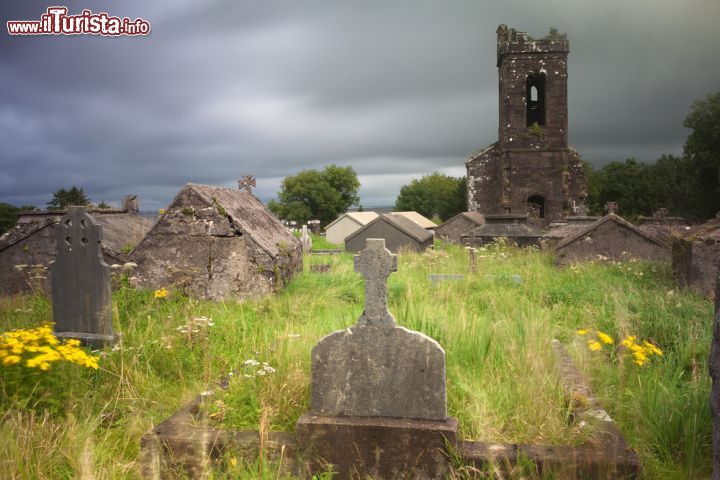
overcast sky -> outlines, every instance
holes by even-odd
[[[264,202],[274,197],[283,177],[330,164],[351,165],[359,175],[361,203],[365,206],[392,205],[401,185],[434,171],[463,176],[467,155],[497,140],[497,108],[496,27],[501,23],[543,37],[551,25],[569,36],[569,142],[594,166],[631,157],[650,163],[663,153],[680,154],[687,132],[681,125],[693,102],[720,88],[720,0],[637,0],[407,1],[199,0],[45,3],[32,0],[3,0],[0,9],[0,202],[44,206],[56,189],[73,185],[84,188],[92,200],[117,204],[125,193],[139,193],[142,210],[162,209],[187,181],[235,187],[237,178],[250,173],[258,179],[256,193]],[[150,21],[152,32],[148,37],[43,36],[8,36],[6,20],[39,19],[49,5],[67,5],[72,15],[84,9]]]

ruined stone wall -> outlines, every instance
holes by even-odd
[[[500,152],[496,145],[482,154],[470,160],[467,164],[468,206],[468,211],[477,211],[483,213],[504,213],[502,201],[503,197],[503,185],[501,179],[501,171]]]
[[[556,250],[556,264],[561,265],[566,265],[576,262],[598,259],[598,255],[614,260],[626,260],[630,258],[638,258],[650,260],[665,261],[670,261],[670,251],[627,228],[620,226],[613,222],[605,222],[587,235]]]
[[[672,245],[672,253],[673,275],[679,285],[691,288],[704,295],[712,297],[720,269],[720,244],[713,242],[696,241],[692,242],[677,238]]]
[[[464,216],[460,215],[444,225],[440,226],[435,229],[435,236],[447,242],[458,244],[461,244],[461,236],[464,234],[471,234],[473,229],[477,224]]]

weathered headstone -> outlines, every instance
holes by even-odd
[[[320,235],[321,233],[320,224],[320,220],[308,220],[307,224],[309,229],[313,234]]]
[[[428,274],[428,277],[434,287],[439,283],[447,281],[459,281],[464,279],[464,275],[460,274]]]
[[[256,187],[256,181],[254,177],[250,175],[247,175],[238,180],[238,187],[241,191],[243,189],[248,192],[252,194],[252,187]]]
[[[303,254],[309,254],[312,249],[312,239],[308,233],[307,225],[302,225],[302,233],[300,239],[302,244]]]
[[[469,270],[472,274],[477,272],[477,249],[473,247],[466,247],[467,252],[468,250],[469,258]]]
[[[102,226],[98,225],[84,207],[68,207],[68,213],[61,218],[56,230],[57,256],[52,268],[52,303],[55,335],[59,337],[79,339],[86,344],[94,346],[117,342],[119,336],[113,333],[112,320],[110,267],[103,261],[101,244],[102,238]]]
[[[351,471],[377,478],[393,478],[413,472],[416,478],[438,478],[447,466],[446,457],[442,451],[446,439],[451,445],[456,442],[457,420],[447,416],[445,373],[445,354],[438,342],[423,334],[398,326],[387,308],[387,277],[397,269],[397,257],[386,250],[384,239],[368,239],[365,250],[355,258],[355,269],[365,277],[365,309],[356,326],[335,332],[323,338],[312,351],[312,367],[311,410],[297,422],[299,444],[317,451],[324,461],[335,464],[342,478],[348,478]]]
[[[617,210],[618,207],[617,202],[606,202],[605,207],[608,214],[615,214]]]
[[[713,455],[713,467],[712,480],[720,480],[720,276],[716,279],[715,298],[715,313],[713,325],[713,334],[709,362],[709,371],[712,381],[712,386],[710,400],[710,404],[713,417],[713,431],[712,435]]]
[[[575,213],[576,216],[587,216],[587,208],[585,204],[581,202],[576,206]]]

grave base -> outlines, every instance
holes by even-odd
[[[298,421],[296,425],[298,451],[305,454],[305,458],[310,459],[313,471],[325,471],[331,463],[333,471],[339,473],[338,479],[356,478],[393,479],[429,479],[442,478],[448,469],[449,461],[448,447],[454,451],[457,445],[457,419],[450,417],[444,421],[417,420],[392,418],[334,417],[305,414]]]
[[[99,334],[75,332],[54,332],[54,335],[59,339],[75,339],[80,340],[81,344],[86,347],[95,349],[98,348],[102,348],[109,345],[114,345],[120,342],[121,338],[121,334],[117,333],[111,334]]]

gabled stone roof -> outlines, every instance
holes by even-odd
[[[51,218],[46,218],[36,222],[20,223],[16,224],[12,229],[0,236],[0,252],[35,233],[57,222],[58,221]]]
[[[472,211],[468,212],[462,212],[452,217],[436,227],[437,230],[444,226],[454,221],[460,217],[466,218],[472,222],[479,226],[485,223],[485,217],[480,213],[476,211]]]
[[[693,241],[720,242],[720,218],[716,218],[712,219],[707,222],[690,228],[686,231],[682,233],[682,238],[688,241]]]
[[[176,198],[187,189],[192,190],[210,206],[221,207],[230,218],[234,227],[244,234],[248,234],[260,247],[273,257],[277,257],[280,252],[278,242],[284,242],[289,246],[295,245],[298,241],[264,204],[253,194],[244,190],[234,189],[189,183],[177,194]]]
[[[664,248],[668,247],[665,244],[656,238],[644,232],[639,228],[626,220],[614,214],[610,213],[596,221],[575,231],[573,234],[564,238],[557,244],[556,249],[560,249],[584,237],[602,225],[608,222],[613,222],[621,226],[630,230],[652,242]]]
[[[415,211],[404,211],[402,212],[390,212],[389,215],[396,216],[400,216],[405,218],[413,222],[421,227],[425,229],[433,229],[438,226],[431,220],[427,218]]]
[[[360,225],[363,226],[369,223],[373,220],[378,217],[377,213],[373,211],[365,211],[361,212],[348,212],[341,215],[336,219],[325,227],[325,231],[331,227],[344,218],[347,217],[351,219]]]
[[[346,239],[346,243],[352,238],[360,234],[373,225],[378,222],[385,222],[391,225],[420,243],[423,243],[435,236],[432,232],[420,226],[414,222],[403,216],[388,214],[383,214],[357,231],[349,235]]]

